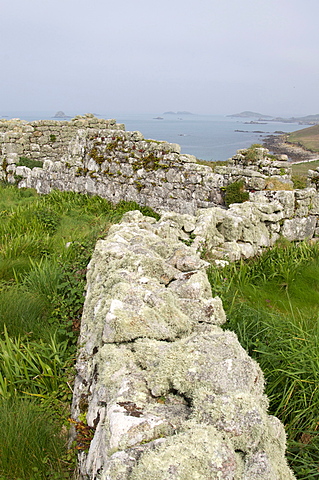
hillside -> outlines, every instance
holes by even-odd
[[[287,141],[291,143],[296,143],[308,150],[316,152],[319,152],[319,125],[315,125],[310,127],[296,131],[288,136]]]

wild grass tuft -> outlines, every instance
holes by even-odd
[[[18,287],[4,288],[0,292],[0,332],[4,332],[5,325],[10,335],[14,336],[32,334],[38,338],[40,338],[47,335],[48,328],[47,323],[48,313],[50,309],[47,300],[36,292],[26,291]]]
[[[0,398],[9,398],[18,394],[22,394],[28,396],[34,396],[44,398],[53,394],[58,395],[63,383],[61,379],[64,373],[68,359],[68,341],[59,342],[55,334],[49,341],[36,341],[22,340],[20,337],[16,338],[11,338],[4,327],[4,338],[0,340]]]
[[[37,406],[34,402],[16,398],[4,400],[0,400],[0,422],[1,426],[0,433],[0,476],[1,480],[43,480],[48,478],[57,479],[65,478],[63,475],[63,466],[61,460],[64,454],[66,441],[65,434],[63,435],[60,427],[53,422],[43,410]]]
[[[42,258],[39,262],[35,262],[30,259],[31,268],[24,276],[23,285],[27,291],[43,295],[47,300],[51,300],[56,295],[62,276],[62,268],[55,259]]]
[[[111,224],[120,221],[124,212],[138,208],[143,214],[160,217],[149,208],[140,206],[133,202],[122,202],[117,206],[99,197],[67,192],[52,191],[49,195],[39,196],[34,190],[20,189],[8,184],[0,184],[0,422],[1,426],[0,443],[0,480],[51,480],[71,479],[74,471],[74,453],[68,453],[61,434],[62,424],[68,418],[72,392],[73,366],[83,306],[87,266],[98,238],[105,236]]]
[[[265,375],[266,381],[266,392],[270,400],[270,413],[279,417],[284,423],[288,439],[288,459],[298,479],[302,480],[318,478],[319,466],[319,295],[319,245],[305,242],[294,244],[284,242],[256,258],[231,264],[222,269],[210,268],[209,276],[213,294],[219,295],[223,300],[228,320],[225,327],[236,332],[240,342],[253,358],[258,361]]]

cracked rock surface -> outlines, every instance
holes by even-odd
[[[85,420],[94,433],[89,448],[80,450],[78,480],[284,480],[295,479],[285,460],[285,432],[278,419],[267,414],[268,400],[263,393],[264,385],[263,375],[258,365],[240,345],[235,334],[220,327],[226,320],[221,300],[212,296],[205,270],[208,264],[196,253],[196,240],[190,247],[183,242],[185,231],[195,229],[195,220],[188,215],[163,215],[159,222],[136,211],[125,214],[120,224],[112,226],[105,240],[99,240],[88,268],[87,290],[80,336],[73,404],[73,419],[78,422]]]

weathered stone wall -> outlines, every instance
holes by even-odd
[[[223,176],[213,173],[209,167],[198,165],[194,156],[180,154],[180,145],[144,139],[140,132],[126,132],[123,125],[117,125],[114,120],[100,120],[92,116],[88,115],[83,117],[77,117],[69,122],[49,121],[41,121],[37,122],[5,121],[0,122],[0,178],[13,182],[17,181],[20,187],[34,187],[41,193],[48,193],[51,189],[68,190],[99,195],[115,203],[121,200],[136,201],[142,205],[148,205],[157,209],[178,211],[184,213],[193,213],[200,207],[208,207],[222,202],[221,188],[223,184]],[[17,166],[20,156],[43,161],[43,168],[28,168],[24,166]]]
[[[219,328],[226,320],[220,298],[213,298],[205,271],[206,265],[196,251],[213,233],[211,219],[173,213],[165,213],[159,222],[138,212],[128,212],[119,225],[112,226],[106,239],[98,242],[88,269],[87,291],[82,321],[73,404],[73,419],[80,425],[87,424],[94,436],[87,452],[79,437],[79,480],[244,480],[292,480],[294,476],[286,464],[284,428],[278,419],[267,414],[267,399],[264,395],[264,382],[261,370],[240,345],[235,334]]]
[[[181,154],[179,145],[145,139],[140,132],[126,132],[123,125],[116,124],[115,120],[98,119],[91,114],[76,117],[69,122],[51,121],[25,122],[17,120],[0,121],[0,178],[17,183],[19,187],[35,187],[39,193],[47,193],[53,189],[66,190],[99,195],[117,204],[120,200],[135,201],[142,205],[148,205],[158,211],[171,211],[196,215],[201,208],[209,209],[204,215],[210,215],[218,235],[208,241],[215,250],[216,258],[227,256],[232,259],[256,254],[260,249],[271,245],[282,235],[290,240],[300,240],[319,236],[319,214],[318,171],[310,172],[308,189],[292,190],[291,168],[284,155],[278,160],[270,155],[267,149],[261,148],[241,150],[224,166],[216,167],[214,173],[209,167],[197,164],[195,157]],[[229,211],[216,206],[223,205],[224,188],[228,185],[239,180],[243,181],[245,187],[250,193],[250,202],[232,205]],[[18,165],[20,157],[43,161],[42,168],[30,168]],[[217,208],[209,214],[211,206]]]
[[[285,461],[285,436],[283,427],[277,419],[268,415],[262,372],[239,344],[235,335],[219,328],[226,319],[220,299],[212,297],[205,271],[206,266],[197,253],[206,247],[216,263],[254,255],[264,247],[272,245],[281,233],[292,241],[319,236],[319,198],[316,189],[270,191],[272,183],[291,186],[289,167],[286,162],[270,160],[265,149],[260,149],[252,162],[244,151],[238,153],[227,167],[220,167],[214,174],[209,167],[197,165],[194,157],[180,154],[178,145],[146,140],[139,132],[126,132],[123,126],[88,115],[68,122],[0,122],[0,178],[47,193],[53,188],[96,194],[114,201],[133,200],[161,211],[174,210],[163,214],[159,223],[136,212],[125,214],[121,224],[112,227],[106,239],[99,241],[88,269],[87,290],[80,337],[73,405],[73,416],[77,426],[88,428],[94,434],[88,452],[79,439],[79,479],[84,480],[236,480],[288,480],[294,478]],[[250,193],[250,201],[221,208],[224,186],[241,179]],[[44,161],[42,169],[17,165],[21,157]]]
[[[215,172],[222,175],[224,179],[224,185],[243,180],[246,189],[250,190],[277,190],[276,186],[288,188],[292,188],[293,184],[291,180],[291,168],[286,155],[279,155],[277,158],[270,154],[267,149],[260,147],[238,150],[236,155],[229,159],[227,166],[219,166],[215,168]]]
[[[89,133],[93,133],[97,130],[102,132],[111,130],[123,130],[125,125],[117,124],[115,120],[98,119],[91,114],[83,116],[78,116],[69,121],[44,120],[29,122],[17,119],[5,120],[0,120],[0,165],[5,161],[9,166],[18,163],[20,157],[26,157],[35,160],[62,160],[68,155],[70,142],[73,142],[83,128]]]

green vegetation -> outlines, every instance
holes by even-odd
[[[43,161],[34,160],[27,157],[20,157],[17,166],[25,166],[31,169],[35,168],[36,167],[42,168],[43,166]]]
[[[319,125],[315,125],[310,127],[296,131],[290,134],[287,139],[288,142],[296,144],[308,150],[315,152],[319,152]]]
[[[47,195],[39,196],[34,190],[17,188],[3,183],[0,187],[0,421],[1,425],[0,444],[0,480],[19,480],[70,479],[74,470],[75,453],[73,449],[67,450],[67,434],[70,401],[72,397],[73,367],[77,337],[83,305],[86,268],[98,238],[105,236],[111,224],[118,222],[126,211],[138,209],[147,215],[158,217],[150,208],[140,206],[133,202],[121,202],[116,206],[99,197],[54,191]]]
[[[156,171],[160,169],[165,170],[169,169],[171,165],[164,163],[160,163],[164,161],[164,160],[159,157],[154,153],[151,152],[147,154],[146,155],[136,159],[132,165],[134,171],[136,171],[142,168],[146,170],[148,172],[152,171]],[[140,153],[144,153],[144,151],[140,151]]]
[[[54,420],[49,421],[47,412],[33,401],[19,398],[0,400],[0,416],[1,420],[0,441],[1,448],[0,465],[0,476],[1,480],[17,480],[23,479],[34,480],[49,479],[58,480],[67,479],[68,472],[65,466],[65,439],[59,433],[59,425],[54,422]]]
[[[307,243],[292,244],[288,242],[278,245],[256,258],[231,264],[222,269],[210,268],[209,276],[213,294],[221,296],[228,319],[224,328],[236,331],[240,342],[250,355],[258,361],[265,375],[266,381],[266,392],[270,400],[270,413],[280,418],[285,426],[288,442],[288,460],[298,479],[302,480],[317,479],[319,470],[319,298],[319,245]]]
[[[258,148],[262,148],[262,145],[258,144],[252,144],[243,154],[245,158],[244,163],[244,165],[254,164],[258,159],[258,155],[259,155],[257,151]]]
[[[293,184],[293,188],[296,189],[303,189],[307,187],[307,179],[306,175],[301,175],[295,174],[297,175],[292,175],[291,180],[292,178]]]
[[[307,180],[308,170],[315,170],[318,166],[319,168],[319,160],[314,160],[316,161],[312,161],[301,163],[294,163],[291,165],[292,169],[292,179],[294,184],[294,188],[300,189],[302,188],[306,188],[307,184]]]
[[[313,170],[319,167],[319,160],[314,160],[316,161],[312,161],[301,163],[295,163],[291,164],[292,169],[292,173],[295,175],[301,175],[307,177],[308,170],[312,169]]]
[[[239,181],[230,184],[225,187],[225,195],[224,199],[226,206],[228,206],[233,203],[242,203],[249,200],[249,192],[245,191],[244,185],[244,181]]]
[[[211,171],[215,171],[215,167],[218,166],[227,166],[228,162],[229,161],[209,161],[198,159],[197,158],[196,163],[200,165],[208,166],[213,170]]]

